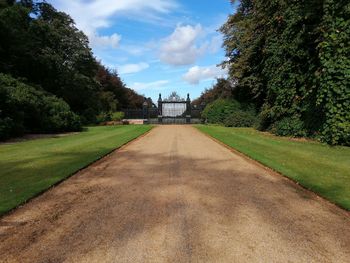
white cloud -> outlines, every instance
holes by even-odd
[[[140,46],[134,45],[122,45],[120,48],[120,50],[124,51],[124,52],[134,56],[139,56],[146,52],[150,50],[147,46],[143,46],[139,45]]]
[[[135,90],[136,91],[144,90],[148,90],[150,89],[155,90],[164,89],[164,87],[170,82],[167,80],[161,80],[157,81],[151,82],[146,83],[136,82],[131,85],[131,88]]]
[[[204,80],[208,80],[216,78],[225,76],[227,74],[227,70],[218,67],[214,65],[213,66],[205,67],[194,66],[189,69],[188,72],[183,75],[183,80],[184,80],[190,84],[194,85],[199,84],[200,81]]]
[[[146,69],[149,68],[149,64],[142,62],[141,63],[135,64],[130,64],[122,65],[118,67],[118,72],[121,74],[127,74],[136,73]]]
[[[215,35],[217,36],[213,36],[211,40],[210,44],[208,48],[210,52],[215,53],[219,51],[222,45],[223,41],[223,40],[221,35]]]
[[[103,46],[107,45],[116,47],[120,40],[120,36],[116,34],[112,34],[111,36],[99,36],[97,32],[100,28],[110,27],[112,23],[112,17],[119,14],[125,16],[132,15],[136,19],[140,17],[152,19],[157,19],[156,14],[167,14],[173,9],[177,7],[175,0],[111,0],[73,0],[55,0],[54,4],[56,8],[69,14],[75,21],[78,28],[84,32],[95,45],[101,44]]]
[[[121,38],[121,36],[115,33],[109,36],[101,36],[95,33],[89,36],[89,38],[90,42],[93,47],[98,47],[107,48],[109,47],[114,48],[118,48]]]
[[[169,36],[161,41],[160,54],[160,60],[166,64],[178,66],[194,64],[198,58],[208,51],[212,53],[216,53],[220,48],[222,44],[222,36],[217,34],[213,35],[210,40],[205,40],[205,38],[214,33],[209,30],[203,27],[199,24],[195,26],[187,25],[178,25],[175,29],[173,33]],[[201,44],[197,43],[201,40]]]
[[[203,34],[203,30],[200,24],[195,25],[197,26],[185,25],[186,26],[178,25],[172,34],[168,37],[162,40],[160,51],[160,60],[165,63],[172,65],[189,65],[195,63],[198,57],[203,54],[206,49],[206,44],[200,46],[196,45],[196,40]]]

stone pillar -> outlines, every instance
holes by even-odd
[[[191,123],[191,102],[189,94],[187,94],[186,107],[186,123],[189,124]]]
[[[162,99],[161,94],[159,94],[158,105],[158,123],[160,123],[161,125],[162,121]]]

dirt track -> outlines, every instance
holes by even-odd
[[[350,262],[350,217],[348,213],[304,190],[281,176],[275,175],[235,154],[189,126],[162,126],[154,129],[146,136],[115,152],[15,211],[11,214],[0,219],[0,262],[99,262],[299,262]]]

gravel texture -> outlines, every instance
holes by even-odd
[[[222,146],[190,126],[174,126],[158,126],[145,136],[123,147],[8,215],[0,218],[0,262],[40,263],[57,262],[249,262],[350,262],[350,218],[349,213],[329,203],[281,176],[273,173]]]

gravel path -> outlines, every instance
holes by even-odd
[[[280,176],[271,173],[220,145],[190,126],[158,126],[148,134],[115,152],[74,176],[0,220],[0,262],[42,263],[51,262],[239,262],[350,262],[350,218],[349,214]]]

